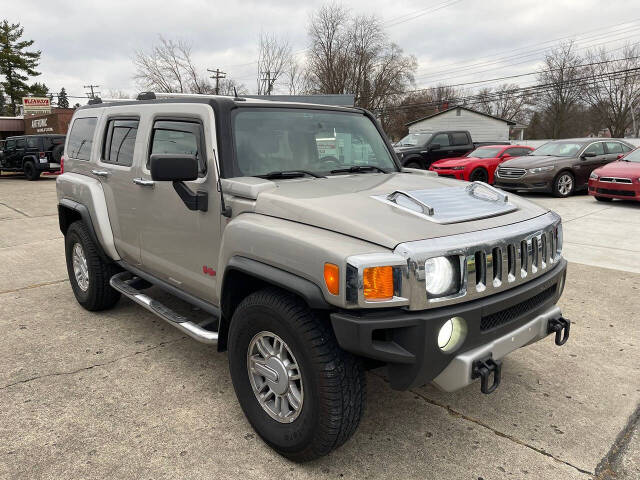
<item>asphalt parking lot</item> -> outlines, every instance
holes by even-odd
[[[123,298],[114,310],[98,314],[86,312],[76,303],[67,279],[62,237],[58,228],[54,177],[30,183],[21,177],[1,176],[0,185],[0,356],[4,363],[0,373],[0,479],[137,478],[344,478],[533,479],[640,478],[640,437],[638,431],[640,381],[640,204],[618,203],[602,204],[585,195],[559,200],[537,194],[527,198],[553,208],[564,217],[565,255],[570,262],[566,290],[560,304],[566,317],[574,322],[568,344],[556,348],[551,338],[513,353],[504,364],[502,386],[493,395],[482,395],[477,384],[449,395],[428,386],[405,392],[391,391],[380,371],[368,373],[368,405],[360,428],[347,444],[326,458],[301,466],[284,460],[263,444],[250,427],[236,401],[227,368],[227,356],[194,341]]]

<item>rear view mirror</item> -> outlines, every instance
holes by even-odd
[[[198,179],[198,161],[195,155],[189,154],[154,154],[150,156],[150,168],[151,176],[154,181],[191,181]]]

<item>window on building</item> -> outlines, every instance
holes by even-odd
[[[77,118],[73,123],[69,137],[67,154],[70,158],[80,160],[90,160],[91,151],[93,143],[93,139],[97,121],[97,118],[93,117],[87,117],[83,118]]]

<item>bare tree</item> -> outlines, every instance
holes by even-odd
[[[219,95],[232,96],[236,94],[241,95],[245,95],[249,93],[248,88],[243,84],[238,82],[231,78],[225,78],[220,80],[219,85]]]
[[[301,63],[300,63],[294,59],[292,59],[285,73],[285,84],[287,87],[290,95],[298,95],[308,90],[307,82],[307,74]]]
[[[583,134],[577,114],[582,101],[583,89],[581,78],[582,72],[581,68],[582,60],[574,51],[573,42],[561,44],[546,55],[544,64],[538,76],[538,80],[541,86],[537,94],[537,100],[542,128],[546,138],[563,138]]]
[[[503,84],[493,89],[486,87],[480,90],[476,95],[473,106],[476,110],[501,118],[512,121],[524,122],[529,115],[530,109],[533,105],[534,101],[530,94],[523,92],[516,84]]]
[[[415,57],[404,55],[400,47],[389,41],[379,19],[374,16],[352,16],[348,10],[337,4],[326,4],[311,16],[308,34],[310,41],[307,70],[310,92],[324,94],[354,94],[356,105],[373,110],[379,110],[394,101],[397,96],[403,94],[408,85],[412,84],[416,67]]]
[[[259,36],[258,70],[257,89],[259,95],[270,95],[272,92],[277,81],[291,68],[292,58],[292,50],[290,42],[285,39],[279,38],[275,35],[261,32]]]
[[[131,96],[130,94],[123,90],[119,89],[108,89],[105,96],[103,97],[106,99],[128,99],[135,98],[135,96]]]
[[[633,109],[640,101],[640,48],[636,45],[627,44],[624,48],[622,54],[613,54],[604,48],[589,51],[586,56],[585,76],[590,80],[584,84],[584,90],[585,99],[596,112],[613,137],[624,137],[627,132],[633,124]]]

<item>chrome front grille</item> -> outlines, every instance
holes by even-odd
[[[411,299],[410,308],[415,309],[433,308],[472,300],[504,291],[529,281],[551,270],[561,258],[562,231],[559,216],[552,211],[539,217],[512,225],[476,232],[408,243],[399,245],[394,252],[407,259],[408,269],[403,287],[406,297]],[[425,282],[425,263],[427,259],[439,256],[451,256],[460,258],[460,291],[447,297],[431,298],[427,294]]]
[[[599,181],[604,182],[613,183],[626,184],[630,184],[632,183],[632,179],[628,178],[610,177],[600,177]]]
[[[498,167],[498,176],[502,178],[516,179],[520,178],[525,175],[526,171],[527,170],[519,168],[503,167]]]

